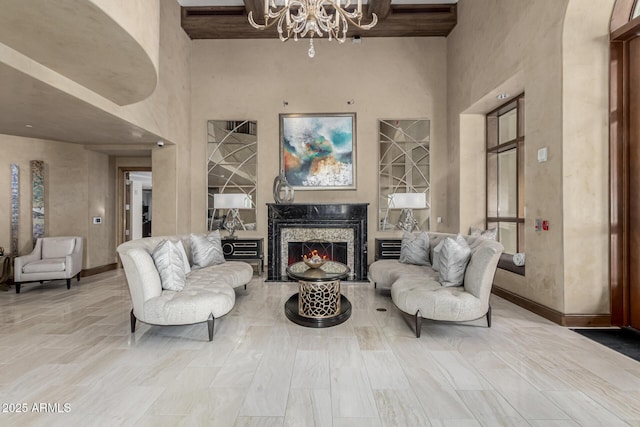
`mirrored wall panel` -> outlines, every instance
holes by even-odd
[[[209,231],[224,228],[230,229],[226,220],[233,216],[235,230],[256,230],[256,210],[255,206],[257,182],[257,122],[249,120],[240,121],[210,120],[207,124],[208,192],[208,209],[207,226]],[[230,200],[244,200],[241,207],[227,205]],[[215,194],[235,194],[239,197],[215,197]],[[215,199],[226,206],[215,206]],[[241,194],[248,197],[240,197]]]
[[[419,203],[420,207],[412,210],[417,225],[415,229],[429,230],[430,204],[430,152],[429,148],[430,134],[430,121],[425,119],[411,120],[393,120],[379,120],[379,206],[378,215],[380,231],[389,231],[403,228],[399,220],[403,211],[402,207],[390,202],[396,193],[423,193],[425,202]],[[404,194],[396,196],[395,200],[408,199]]]

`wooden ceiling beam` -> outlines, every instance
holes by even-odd
[[[365,18],[365,22],[368,23],[371,21],[373,12],[376,14],[379,22],[385,20],[391,11],[391,0],[370,0],[366,11]]]
[[[263,14],[261,10],[264,6],[259,0],[246,0],[245,6],[221,7],[182,7],[182,27],[191,39],[248,39],[277,38],[277,31],[275,27],[262,31],[252,28],[248,21],[248,10],[258,6],[258,12],[254,12],[256,22],[261,23]],[[390,11],[385,19],[379,21],[377,25],[370,30],[361,30],[351,26],[347,35],[349,37],[357,35],[363,37],[446,37],[455,26],[457,22],[457,5],[450,4],[391,5]],[[372,0],[372,9],[381,7],[379,2],[388,0]],[[363,11],[368,15],[368,7]]]
[[[264,10],[264,0],[244,0],[245,8],[247,17],[251,11],[254,20],[258,25],[263,23],[265,11]]]

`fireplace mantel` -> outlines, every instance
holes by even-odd
[[[281,271],[281,237],[283,229],[290,228],[302,229],[311,228],[348,229],[353,230],[353,249],[354,255],[352,280],[361,281],[367,281],[367,203],[339,204],[303,204],[299,203],[285,204],[268,203],[268,281],[281,281],[286,280]]]

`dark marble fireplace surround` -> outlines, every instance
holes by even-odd
[[[341,204],[280,204],[268,203],[268,281],[282,281],[286,280],[281,271],[281,238],[283,230],[287,228],[302,229],[306,228],[349,229],[353,230],[353,275],[349,280],[360,281],[367,281],[367,203]]]

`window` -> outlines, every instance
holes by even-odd
[[[487,133],[486,144],[487,178],[487,228],[498,228],[498,240],[505,246],[505,253],[513,254],[517,252],[524,252],[524,98],[523,94],[503,105],[486,116],[486,129]]]

